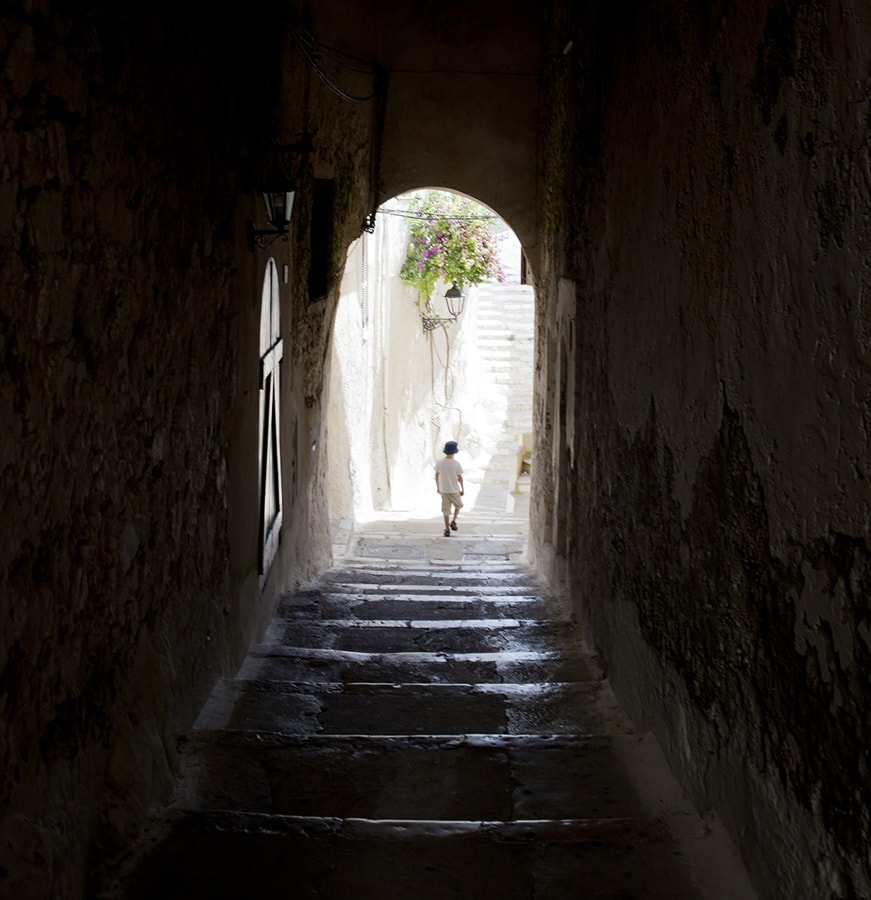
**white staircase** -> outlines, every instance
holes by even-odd
[[[483,486],[476,507],[478,511],[486,510],[490,501],[494,506],[494,512],[506,512],[503,501],[507,489],[510,507],[516,493],[528,490],[528,476],[521,473],[525,453],[528,464],[532,427],[534,379],[534,289],[529,286],[508,283],[502,284],[483,284],[477,288],[476,322],[479,376],[478,409],[490,417],[489,432],[498,436],[487,449],[492,455],[489,466],[488,484]],[[498,481],[494,477],[495,472],[499,473]]]

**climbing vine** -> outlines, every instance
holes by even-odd
[[[459,288],[489,280],[505,281],[505,277],[489,224],[499,220],[491,212],[468,198],[439,191],[431,191],[415,196],[409,207],[408,214],[410,219],[408,252],[400,272],[402,282],[418,291],[418,304],[428,309],[437,282],[456,283]]]

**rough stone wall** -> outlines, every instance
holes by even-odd
[[[0,545],[0,715],[4,724],[0,744],[0,894],[19,897],[80,896],[90,840],[97,834],[106,847],[126,839],[153,797],[167,794],[172,778],[174,730],[192,717],[227,657],[228,571],[226,420],[234,358],[232,327],[234,215],[244,160],[230,127],[234,72],[222,69],[225,45],[190,40],[199,22],[174,13],[170,29],[154,5],[132,12],[95,6],[75,14],[61,4],[25,4],[0,23],[0,273],[0,359],[0,505],[4,523]]]
[[[0,25],[0,511],[0,896],[62,899],[84,896],[87,867],[132,839],[148,810],[171,796],[177,732],[189,727],[218,675],[233,673],[282,589],[312,573],[329,556],[320,443],[319,391],[344,249],[367,209],[371,107],[353,119],[319,97],[298,54],[282,74],[287,38],[278,10],[265,3],[237,20],[198,5],[94,3],[7,3]],[[257,458],[260,291],[266,255],[247,251],[245,220],[264,224],[257,191],[266,177],[291,166],[300,186],[292,241],[277,250],[290,275],[281,290],[287,349],[282,369],[285,496],[297,491],[271,578],[262,594],[257,585]],[[317,176],[336,179],[334,243],[326,296],[311,302],[306,283],[311,254],[312,179]],[[331,118],[317,151],[303,158],[276,158],[273,143],[297,141],[312,105]]]
[[[288,284],[282,286],[282,333],[285,343],[282,382],[281,437],[285,492],[285,520],[282,529],[282,547],[270,580],[282,591],[331,563],[327,452],[327,381],[334,320],[349,245],[361,235],[364,219],[372,209],[375,143],[373,134],[384,97],[368,47],[362,49],[349,70],[346,59],[326,43],[316,55],[320,73],[307,60],[294,33],[310,20],[299,10],[286,13],[282,5],[281,87],[271,134],[276,146],[298,146],[306,134],[312,142],[310,152],[274,150],[272,172],[284,170],[298,187],[289,244],[275,243],[270,249],[281,267],[288,265]],[[309,279],[310,268],[324,265],[323,287],[313,291]],[[333,185],[330,200],[316,195],[315,181]],[[332,37],[321,29],[301,33],[317,41],[329,41]],[[313,221],[324,214],[332,221],[323,235]],[[268,254],[258,254],[258,273],[262,272]],[[257,375],[256,363],[249,371]]]
[[[412,5],[404,0],[328,0],[291,0],[296,19],[319,34],[325,42],[364,60],[377,59],[385,76],[386,103],[376,153],[381,201],[424,186],[460,191],[498,210],[532,255],[535,238],[535,136],[541,7],[537,0],[480,0],[472,5],[462,0],[420,0]]]
[[[618,692],[639,720],[654,727],[691,792],[728,821],[766,898],[852,898],[871,895],[868,854],[871,783],[868,766],[871,657],[868,442],[869,432],[868,204],[871,191],[871,27],[864,4],[847,0],[773,0],[762,4],[634,3],[614,15],[557,3],[549,11],[550,64],[544,89],[543,131],[553,142],[545,149],[542,216],[547,236],[539,280],[539,373],[542,398],[565,396],[574,434],[568,465],[539,473],[543,449],[560,437],[557,407],[537,408],[536,476],[548,495],[568,494],[551,536],[544,502],[536,509],[537,554],[561,575],[564,556],[568,588],[607,660]],[[559,345],[573,362],[561,389]],[[574,303],[559,302],[570,287]],[[575,50],[559,55],[571,37]]]

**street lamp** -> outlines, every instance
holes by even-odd
[[[279,236],[287,243],[288,237],[287,229],[290,223],[295,195],[293,187],[287,184],[278,185],[262,192],[268,222],[273,227],[269,229],[255,229],[253,222],[248,222],[248,230],[249,247],[252,253],[258,248],[263,249],[267,247]]]
[[[464,308],[465,296],[461,288],[458,287],[456,282],[453,282],[452,287],[447,290],[444,296],[446,301],[448,310],[452,318],[455,320],[462,314]]]
[[[424,332],[428,333],[441,325],[449,325],[455,323],[464,310],[465,296],[462,290],[458,287],[456,282],[453,282],[452,287],[448,289],[444,296],[450,317],[423,316],[422,321]]]

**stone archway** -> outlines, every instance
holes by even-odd
[[[333,327],[328,397],[329,491],[334,534],[341,523],[382,509],[415,513],[429,509],[433,463],[447,438],[459,439],[466,457],[477,469],[503,466],[507,472],[499,501],[487,490],[487,504],[496,503],[504,514],[517,487],[532,421],[534,289],[520,284],[523,254],[516,235],[493,210],[496,230],[507,247],[503,261],[509,273],[505,288],[513,294],[501,314],[491,294],[504,286],[484,284],[467,292],[466,308],[457,324],[440,322],[427,329],[414,290],[402,284],[398,275],[407,249],[407,195],[381,206],[374,235],[365,235],[350,248]],[[513,364],[525,382],[512,398],[506,379]],[[448,313],[436,295],[434,312]],[[473,476],[471,500],[477,492]],[[516,366],[525,352],[526,363]],[[520,482],[525,491],[528,478]]]

